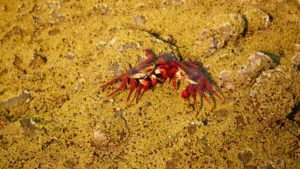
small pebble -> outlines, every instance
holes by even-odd
[[[60,33],[60,29],[53,29],[49,31],[48,34],[48,35],[53,36],[54,36]]]
[[[97,128],[95,129],[94,130],[93,139],[91,144],[93,144],[91,145],[97,149],[99,149],[103,146],[107,145],[109,141],[109,138],[106,133],[105,133],[101,131],[99,131],[101,130]]]
[[[145,17],[141,15],[137,15],[139,16],[135,16],[133,19],[134,23],[139,24],[145,24],[147,21]]]
[[[75,54],[72,52],[68,52],[68,53],[65,57],[70,60],[73,60],[75,58]]]
[[[203,40],[208,38],[211,34],[210,30],[206,29],[204,29],[199,35],[198,40],[202,41]]]
[[[220,82],[220,86],[225,88],[228,89],[235,89],[235,84],[230,78],[232,74],[232,72],[231,71],[227,71],[223,70],[224,71],[221,71],[219,76]]]

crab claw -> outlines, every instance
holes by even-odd
[[[191,84],[187,86],[182,92],[182,98],[186,100],[190,100],[189,99],[191,95],[194,101],[194,103],[193,103],[197,112],[199,112],[199,108],[197,101],[197,92],[200,96],[201,100],[201,105],[200,107],[202,107],[202,98],[204,98],[210,105],[210,102],[207,97],[205,93],[204,94],[204,89],[200,86],[202,85],[199,85]]]
[[[153,87],[157,85],[157,79],[155,75],[155,70],[158,58],[155,55],[150,49],[145,49],[145,53],[147,58],[129,71],[129,72],[115,78],[100,87],[105,88],[116,83],[120,81],[121,83],[113,92],[106,96],[106,100],[107,99],[114,96],[129,86],[129,92],[127,98],[127,103],[129,102],[133,92],[135,91],[135,95],[134,97],[136,101],[136,103],[140,100],[141,96],[151,87]]]
[[[212,85],[207,77],[204,72],[202,72],[200,65],[198,62],[188,61],[190,62],[185,62],[183,68],[178,69],[178,72],[176,73],[176,77],[181,79],[187,82],[188,86],[182,91],[182,98],[188,101],[190,97],[192,97],[194,101],[194,106],[197,112],[199,111],[199,107],[197,101],[197,94],[199,94],[201,99],[201,107],[202,105],[202,98],[204,98],[210,105],[211,103],[209,99],[208,99],[207,95],[209,95],[213,97],[216,96],[221,99],[222,99],[213,88]]]

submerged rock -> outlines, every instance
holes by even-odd
[[[286,118],[288,115],[299,101],[300,95],[299,96],[300,86],[299,73],[293,69],[285,66],[280,65],[273,69],[267,70],[260,74],[255,83],[251,88],[250,95],[251,103],[253,104],[253,108],[255,108],[254,112],[262,123],[273,123],[278,120]]]
[[[201,54],[207,57],[207,56],[211,55],[221,48],[223,48],[229,43],[235,42],[238,39],[244,34],[246,26],[246,22],[241,14],[230,14],[226,15],[219,15],[214,17],[212,22],[206,26],[209,28],[206,28],[200,32],[199,36],[195,42],[194,43],[194,48],[196,48],[200,51],[205,51]]]
[[[254,8],[256,9],[247,10],[249,11],[244,12],[244,15],[247,21],[247,31],[250,32],[254,32],[260,30],[262,30],[271,26],[272,22],[272,18],[271,15],[264,11],[258,8]]]
[[[272,57],[262,52],[256,52],[256,53],[251,55],[248,60],[249,60],[249,63],[242,69],[238,72],[238,76],[241,83],[244,84],[249,84],[257,77],[258,77],[261,72],[265,70],[268,70],[274,67],[275,65],[274,61],[270,58]]]
[[[10,109],[12,107],[17,105],[18,104],[26,103],[29,102],[32,97],[30,92],[26,90],[25,89],[21,95],[10,98],[6,101],[0,102],[0,109]]]
[[[28,118],[24,118],[20,120],[20,123],[24,131],[24,134],[27,136],[31,136],[33,135],[36,128],[36,124],[32,119]]]
[[[194,43],[193,47],[197,49],[197,51],[203,51],[202,56],[208,57],[216,52],[220,49],[224,48],[231,43],[235,43],[239,39],[245,35],[246,31],[253,32],[267,28],[272,25],[272,16],[266,12],[258,8],[257,8],[246,11],[241,14],[232,14],[220,15],[214,16],[208,24],[206,28],[201,31],[198,38]]]

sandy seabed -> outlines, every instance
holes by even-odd
[[[0,168],[165,168],[169,169],[184,168],[232,168],[295,169],[300,167],[300,32],[300,2],[295,0],[272,0],[268,1],[254,0],[226,1],[201,0],[105,1],[69,1],[53,1],[0,1]],[[105,82],[127,71],[133,66],[138,64],[145,56],[143,49],[152,49],[155,53],[168,52],[183,60],[193,60],[201,62],[213,84],[222,94],[225,101],[215,100],[215,106],[204,102],[201,110],[197,113],[192,103],[183,100],[180,96],[186,84],[182,82],[178,90],[174,90],[168,83],[161,84],[146,92],[138,103],[126,104],[128,91],[124,91],[108,100],[104,97],[113,91],[117,85],[104,89],[100,88]]]

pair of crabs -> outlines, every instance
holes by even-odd
[[[210,102],[207,95],[220,97],[213,88],[208,78],[201,69],[200,63],[193,61],[180,62],[178,59],[171,54],[161,52],[158,56],[154,54],[151,49],[145,49],[146,59],[133,68],[127,73],[125,73],[113,79],[102,86],[104,88],[114,84],[120,81],[121,83],[117,89],[107,96],[107,99],[115,95],[124,89],[129,88],[129,93],[127,98],[127,102],[130,101],[131,96],[134,91],[136,91],[134,97],[137,104],[144,92],[154,87],[159,83],[161,83],[169,79],[175,89],[177,89],[177,80],[185,80],[188,84],[182,92],[182,96],[185,100],[189,100],[190,97],[192,97],[194,101],[194,107],[198,113],[199,109],[197,102],[197,94],[199,94],[201,98],[204,98],[209,104]]]

